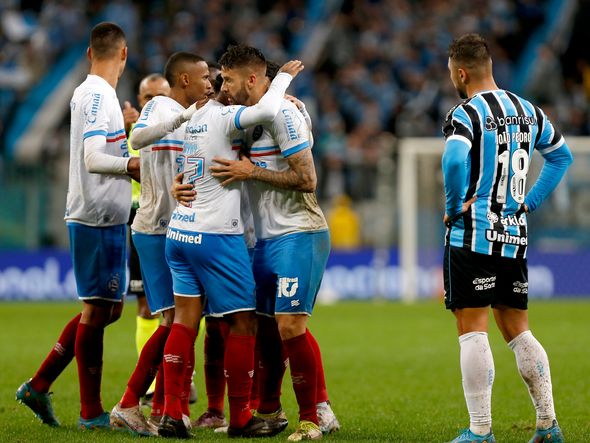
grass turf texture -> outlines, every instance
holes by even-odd
[[[310,324],[322,348],[329,390],[334,409],[342,425],[342,430],[324,441],[442,442],[451,440],[468,422],[462,391],[458,356],[459,352],[453,316],[437,302],[426,302],[410,305],[395,303],[362,303],[348,302],[327,306],[318,306]],[[54,408],[63,426],[53,429],[41,424],[27,408],[15,402],[14,395],[18,386],[32,375],[54,343],[64,325],[78,310],[77,303],[1,303],[0,308],[3,321],[0,342],[0,442],[111,442],[138,441],[133,436],[119,432],[81,432],[76,429],[79,402],[75,360],[52,387]],[[568,442],[585,442],[590,430],[588,407],[590,360],[588,353],[590,302],[583,300],[532,301],[530,313],[532,330],[547,350],[550,359],[556,407],[560,424]],[[496,368],[493,401],[494,433],[498,442],[526,442],[533,433],[534,412],[525,386],[518,375],[514,355],[493,328],[490,337]],[[134,341],[135,319],[135,303],[131,298],[121,320],[106,330],[103,378],[103,404],[109,410],[119,399],[136,361]],[[267,441],[284,441],[296,425],[297,411],[290,381],[286,376],[283,388],[283,404],[291,423],[284,433]],[[193,419],[205,410],[206,402],[202,372],[202,337],[197,342],[197,384],[200,400],[191,408]],[[225,441],[227,437],[208,430],[193,430],[197,441]]]

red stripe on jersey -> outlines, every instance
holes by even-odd
[[[116,142],[118,141],[126,138],[126,135],[124,134],[122,134],[114,138],[107,138],[107,142],[110,143]]]
[[[152,148],[152,151],[177,151],[181,152],[183,149],[182,147],[176,146],[157,146]]]
[[[251,153],[250,156],[253,157],[258,157],[281,153],[281,150],[279,149],[271,151],[258,153]]]

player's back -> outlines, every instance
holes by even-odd
[[[256,232],[256,237],[262,239],[275,237],[286,234],[327,229],[327,224],[314,192],[308,193],[299,191],[283,189],[261,181],[248,181],[248,188]],[[256,126],[248,130],[246,137],[251,159],[258,167],[276,171],[284,171],[289,169],[288,157],[312,146],[311,134],[303,116],[291,102],[284,98],[280,111],[271,124]]]
[[[188,208],[178,204],[172,215],[170,226],[178,229],[208,233],[243,234],[240,211],[241,182],[235,182],[223,187],[220,179],[212,176],[209,167],[216,165],[212,160],[215,156],[233,160],[238,159],[239,150],[243,140],[243,132],[235,126],[236,116],[243,107],[237,106],[224,106],[216,101],[210,101],[196,112],[186,126],[183,150],[177,158],[178,172],[184,172],[183,183],[193,183],[196,194],[196,198]]]
[[[520,209],[525,197],[527,175],[533,150],[537,148],[543,153],[560,146],[561,134],[554,130],[546,116],[538,107],[508,91],[502,90],[480,92],[451,110],[448,115],[443,130],[447,139],[451,137],[461,137],[471,146],[467,162],[468,170],[465,186],[465,201],[476,198],[470,208],[451,230],[450,239],[452,245],[466,247],[477,252],[510,257],[524,257],[526,253],[527,237],[526,215]]]
[[[127,223],[131,205],[131,186],[129,177],[125,175],[89,173],[84,162],[84,140],[95,136],[106,137],[105,153],[113,156],[128,157],[127,143],[122,112],[114,90],[101,76],[89,75],[85,81],[75,90],[71,102],[70,156],[69,181],[65,220],[93,226],[107,226]]]
[[[175,200],[169,192],[176,172],[178,156],[182,150],[185,128],[185,123],[178,128],[152,144],[143,148],[140,156],[141,160],[141,192],[139,209],[133,223],[132,228],[137,231],[149,234],[165,234],[172,213],[176,205]],[[145,105],[134,129],[139,131],[143,128],[167,121],[185,110],[183,106],[171,98],[164,96],[156,96]]]

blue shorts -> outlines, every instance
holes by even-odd
[[[254,281],[251,265],[246,246],[242,235],[211,234],[185,231],[169,228],[167,233],[166,246],[166,258],[172,273],[174,294],[178,296],[195,297],[206,295],[208,313],[212,316],[221,316],[241,311],[255,310]]]
[[[165,253],[166,239],[166,235],[155,235],[145,234],[132,230],[132,240],[138,253],[141,266],[141,271],[147,303],[152,314],[174,308],[174,298],[171,273],[167,263]]]
[[[78,295],[81,300],[99,299],[117,302],[121,302],[126,292],[127,281],[126,276],[127,265],[126,260],[126,228],[124,224],[107,227],[94,227],[72,222],[67,223],[70,241],[70,249]]]
[[[330,239],[328,230],[290,234],[271,239],[259,240],[256,245],[253,263],[254,274],[256,285],[257,312],[264,315],[285,314],[306,314],[311,315],[320,286],[330,250]]]

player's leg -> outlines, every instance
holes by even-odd
[[[66,325],[56,343],[35,374],[31,379],[20,386],[16,393],[16,400],[29,407],[42,422],[51,426],[59,426],[59,422],[55,416],[48,391],[51,385],[57,378],[74,357],[75,339],[78,326],[81,316],[81,312],[70,320]]]
[[[254,353],[256,328],[254,282],[250,260],[245,244],[241,236],[225,235],[209,235],[203,234],[201,248],[205,247],[198,263],[195,263],[208,298],[207,303],[209,313],[213,316],[222,316],[228,320],[230,328],[225,344],[224,363],[227,385],[229,408],[230,412],[228,432],[229,437],[256,437],[273,435],[273,430],[269,429],[264,421],[252,415],[249,405],[249,401],[254,371]],[[206,251],[217,251],[214,255]]]
[[[297,431],[288,437],[290,441],[321,438],[322,433],[319,424],[317,404],[318,373],[319,367],[313,341],[308,338],[307,327],[308,316],[311,315],[329,252],[329,235],[326,231],[285,236],[276,240],[275,246],[279,255],[276,268],[278,279],[275,312],[278,329],[289,359],[293,386],[299,407],[299,425]]]
[[[174,319],[164,349],[162,368],[164,373],[164,406],[163,415],[158,428],[159,435],[164,437],[183,438],[190,438],[190,433],[183,419],[182,397],[184,392],[187,368],[190,364],[191,347],[194,353],[194,345],[202,310],[202,303],[201,294],[204,293],[200,282],[195,273],[193,261],[199,257],[193,257],[193,252],[188,244],[168,238],[166,242],[166,259],[171,271],[173,284],[175,307]]]
[[[225,341],[229,332],[229,325],[226,319],[207,316],[205,320],[204,355],[204,369],[206,390],[208,402],[207,410],[192,424],[196,427],[215,428],[227,426],[224,413],[224,406],[225,388],[226,382],[224,372],[224,363]]]
[[[563,436],[557,423],[553,400],[551,374],[547,355],[543,347],[533,335],[529,328],[528,315],[528,276],[526,260],[499,258],[498,262],[499,274],[498,289],[502,295],[494,306],[494,317],[501,332],[508,345],[514,352],[519,373],[527,387],[536,412],[536,432],[530,442],[563,442]]]
[[[446,247],[444,265],[445,299],[446,307],[452,311],[456,319],[460,348],[460,362],[465,400],[470,417],[470,427],[452,441],[453,443],[495,441],[492,432],[491,400],[492,388],[495,372],[493,358],[488,339],[488,327],[489,305],[493,302],[495,276],[490,257],[459,248]]]
[[[276,293],[277,289],[277,279],[273,269],[275,259],[271,242],[265,241],[259,241],[256,245],[253,260],[253,271],[256,284],[256,308],[258,316],[258,324],[257,339],[259,350],[259,359],[257,367],[259,383],[259,404],[255,414],[266,421],[268,426],[280,432],[288,426],[287,417],[281,406],[281,389],[283,378],[288,362],[288,358],[280,336],[276,322],[274,318]]]

